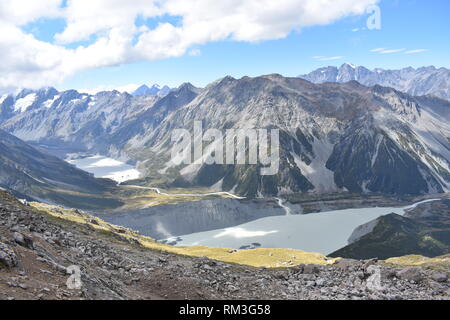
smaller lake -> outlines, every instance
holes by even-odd
[[[117,160],[103,156],[97,155],[88,157],[76,159],[71,159],[65,160],[74,165],[78,168],[88,172],[94,174],[95,177],[102,178],[107,178],[111,179],[120,183],[125,181],[139,178],[140,172],[133,166]]]

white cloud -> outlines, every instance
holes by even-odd
[[[402,52],[406,49],[402,48],[400,49],[390,49],[384,50],[379,53],[383,54],[387,54],[394,53]]]
[[[382,54],[386,54],[397,53],[402,52],[406,50],[405,48],[397,49],[393,49],[379,48],[375,48],[377,49],[373,49],[369,51]]]
[[[154,17],[164,13],[161,9],[156,6],[156,1],[142,0],[125,1],[121,0],[69,0],[66,8],[62,10],[64,16],[67,22],[67,26],[65,30],[55,36],[56,40],[61,43],[71,43],[89,39],[91,35],[102,33],[109,33],[113,31],[120,34],[132,36],[138,31],[135,25],[135,21],[137,17],[148,18]]]
[[[425,52],[429,51],[426,49],[415,49],[413,50],[409,50],[404,53],[407,54],[413,54]]]
[[[399,49],[391,49],[381,48],[378,48],[370,50],[370,52],[374,52],[382,54],[395,53],[402,52],[406,50],[405,48]]]
[[[1,0],[0,5],[0,83],[0,88],[28,87],[33,88],[61,83],[64,79],[84,70],[140,61],[161,59],[181,56],[190,52],[197,52],[192,47],[214,41],[227,40],[253,42],[284,38],[292,31],[309,26],[330,24],[346,16],[364,14],[367,7],[378,2],[379,0],[234,0],[211,1],[207,0],[136,0],[132,1],[114,0],[68,0],[65,8],[61,8],[63,0]],[[63,18],[67,24],[64,30],[55,36],[55,43],[49,43],[38,40],[24,31],[23,26],[41,18]],[[169,23],[159,23],[154,29],[136,26],[136,19],[163,18],[167,16],[179,17],[180,23],[173,25]],[[89,44],[73,48],[78,42],[87,40]]]
[[[420,53],[428,51],[427,49],[417,49],[405,51],[406,50],[405,48],[397,49],[396,49],[377,48],[370,50],[370,52],[373,52],[382,54],[386,54],[403,52],[406,54],[413,54]]]
[[[41,0],[37,1],[21,0],[2,0],[0,3],[0,21],[12,24],[18,26],[23,25],[36,20],[39,18],[53,18],[61,16],[61,12],[60,7],[62,3],[62,0]]]
[[[330,57],[318,56],[314,56],[311,58],[321,61],[328,61],[339,60],[345,57],[341,56],[334,56]]]

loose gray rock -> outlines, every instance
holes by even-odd
[[[33,298],[44,299],[55,297],[59,299],[76,298],[98,300],[139,299],[245,299],[399,299],[448,299],[448,283],[435,281],[444,279],[446,271],[437,271],[425,268],[403,268],[381,264],[372,259],[363,261],[346,259],[332,265],[301,265],[291,268],[253,268],[214,261],[206,258],[186,257],[130,246],[123,240],[97,238],[97,233],[75,225],[69,228],[64,224],[46,218],[26,209],[19,208],[2,198],[0,192],[0,267],[20,266],[2,273],[5,277],[2,282],[6,284],[4,292],[0,292],[0,299],[10,297],[20,298],[24,293]],[[83,285],[81,291],[65,290],[67,275],[67,267],[73,264],[80,265]],[[14,232],[28,236],[28,231],[32,232],[36,251],[22,250],[14,245]],[[37,262],[39,267],[40,276],[49,280],[38,283],[29,281],[29,264]],[[380,272],[381,286],[369,288],[367,280],[374,274],[373,270]],[[17,247],[24,258],[13,253]],[[11,226],[18,226],[12,231]]]
[[[18,259],[16,255],[12,249],[8,246],[5,244],[0,242],[0,266],[2,265],[11,268],[15,267],[18,263]]]
[[[446,282],[448,279],[448,275],[445,273],[438,272],[434,272],[431,276],[432,279],[437,282]]]
[[[372,265],[377,264],[375,263],[379,260],[377,259],[370,259],[366,261],[365,260],[363,265],[364,266],[362,266],[364,270],[366,270]]]
[[[357,260],[351,259],[339,259],[336,264],[338,268],[339,268],[344,271],[347,271],[353,268],[359,264],[361,263]]]
[[[13,235],[13,240],[19,245],[29,249],[33,249],[34,247],[33,240],[28,236],[18,232],[14,232]]]
[[[319,279],[315,281],[315,285],[320,287],[324,285],[325,284],[325,280],[321,278],[319,278]]]
[[[423,277],[419,269],[417,268],[411,267],[407,267],[409,268],[405,268],[397,272],[397,277],[401,279],[410,281],[419,282],[423,279]]]
[[[303,268],[303,273],[308,274],[310,274],[319,273],[320,271],[319,267],[316,265],[305,265]]]

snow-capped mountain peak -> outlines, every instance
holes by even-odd
[[[249,197],[298,192],[380,192],[398,195],[432,193],[446,191],[450,189],[449,101],[430,96],[416,97],[382,85],[365,86],[356,81],[369,72],[366,68],[343,65],[342,70],[332,67],[320,69],[314,75],[327,83],[316,84],[297,78],[288,78],[275,74],[237,79],[226,77],[213,82],[203,89],[195,88],[191,83],[186,83],[164,95],[132,95],[115,91],[103,91],[94,95],[82,94],[74,90],[59,92],[48,91],[24,92],[19,96],[7,96],[0,106],[0,127],[25,141],[48,147],[49,151],[97,153],[117,159],[130,160],[141,163],[141,170],[149,175],[162,175],[168,184],[211,187]],[[218,164],[175,167],[170,163],[171,133],[174,128],[192,129],[193,122],[202,119],[205,130],[212,128],[223,130],[234,128],[277,128],[280,132],[280,168],[275,177],[260,177],[256,166],[223,166]],[[343,83],[333,83],[339,74],[350,81]]]
[[[416,69],[409,67],[398,70],[385,70],[378,67],[372,71],[364,67],[346,63],[338,68],[332,66],[316,70],[308,74],[299,76],[299,77],[315,83],[334,82],[346,82],[355,80],[366,86],[373,86],[377,84],[383,86],[391,87],[404,92],[417,96],[430,94],[445,99],[450,99],[450,70],[445,68],[437,68],[433,66],[425,67]]]

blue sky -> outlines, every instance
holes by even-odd
[[[324,66],[333,65],[337,66],[347,62],[372,68],[398,69],[409,66],[418,67],[432,65],[439,67],[449,67],[450,43],[449,39],[450,29],[448,14],[450,10],[450,2],[446,0],[381,0],[378,4],[381,10],[381,30],[368,30],[365,23],[371,14],[350,15],[322,25],[300,26],[300,31],[291,30],[286,37],[252,41],[241,41],[232,35],[223,39],[190,44],[183,54],[153,59],[128,59],[104,66],[94,67],[82,67],[64,77],[54,85],[59,89],[109,87],[119,87],[131,84],[166,84],[174,88],[184,82],[190,82],[197,86],[203,86],[227,74],[238,78],[246,75],[253,76],[272,73],[279,73],[286,76],[296,76]],[[67,18],[58,16],[53,18],[41,17],[21,26],[22,31],[32,35],[39,41],[56,44],[55,35],[63,33],[67,25]],[[182,17],[174,15],[165,14],[155,18],[147,18],[138,14],[134,19],[135,26],[153,29],[163,22],[178,26],[182,24]],[[65,48],[74,50],[80,46],[89,46],[96,41],[101,33],[93,33],[84,38],[73,37],[64,43]]]

